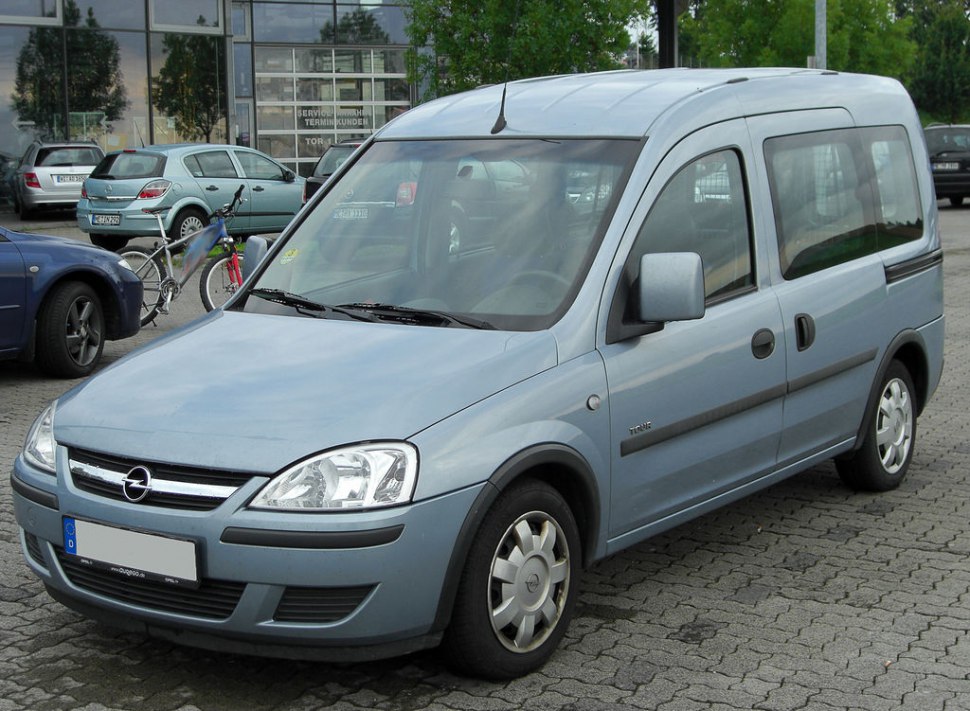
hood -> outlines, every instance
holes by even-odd
[[[520,333],[359,322],[217,311],[211,316],[122,360],[79,385],[60,400],[55,418],[55,438],[62,444],[136,459],[270,474],[306,456],[339,445],[379,439],[403,440],[468,406],[557,364],[556,341],[550,332]]]
[[[82,249],[87,252],[92,251],[97,251],[103,253],[107,251],[88,243],[66,237],[51,235],[22,232],[0,227],[0,231],[6,238],[22,247],[32,244],[37,244],[42,246],[53,245],[62,245],[68,247],[73,247]]]

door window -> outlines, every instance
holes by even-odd
[[[194,177],[221,178],[235,178],[238,174],[227,152],[223,151],[209,151],[186,157],[184,161],[186,167]]]
[[[270,160],[257,154],[237,150],[236,155],[247,177],[253,179],[280,180],[284,179],[283,169],[278,165]]]

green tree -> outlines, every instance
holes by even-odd
[[[188,139],[210,141],[213,133],[226,117],[226,93],[222,78],[225,74],[225,47],[223,38],[210,35],[187,35],[170,33],[165,35],[162,47],[166,60],[153,80],[152,95],[156,109],[174,120],[177,131]],[[206,24],[201,16],[198,21],[199,26]]]
[[[706,66],[742,67],[747,66],[806,66],[807,57],[814,54],[814,0],[708,0],[693,6],[691,12],[680,18],[681,26],[700,62]],[[903,78],[915,59],[916,46],[909,36],[911,20],[898,15],[894,0],[829,0],[827,8],[827,69],[878,74]]]
[[[639,13],[642,0],[530,0],[526,2],[505,0],[413,0],[405,10],[409,25],[408,34],[414,51],[410,54],[409,71],[411,81],[425,88],[425,98],[444,95],[486,84],[533,76],[616,68],[631,41],[626,27]]]
[[[83,114],[100,114],[100,120],[110,122],[120,119],[129,104],[120,65],[120,52],[117,40],[101,29],[90,7],[82,25],[80,11],[75,0],[67,0],[64,7],[64,24],[66,29],[50,27],[32,28],[17,60],[13,106],[22,122],[32,121],[39,136],[46,139],[79,137],[81,122],[73,118]],[[65,126],[65,116],[72,118]],[[67,79],[65,84],[65,54]]]
[[[915,25],[913,35],[919,41],[919,51],[908,87],[915,102],[920,109],[936,118],[953,124],[970,118],[970,4],[961,0],[937,1],[930,0],[913,7]]]

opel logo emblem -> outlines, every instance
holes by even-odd
[[[139,465],[129,470],[122,482],[122,490],[126,499],[134,503],[142,501],[147,496],[151,490],[152,480],[152,476],[150,471],[147,467]]]
[[[540,582],[538,575],[532,573],[525,582],[526,587],[529,593],[535,593],[539,586]]]

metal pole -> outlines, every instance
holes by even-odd
[[[815,0],[815,68],[823,70],[827,68],[826,63],[827,28],[826,23],[826,0]]]

